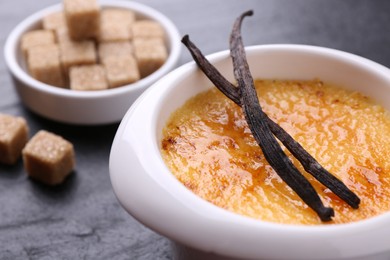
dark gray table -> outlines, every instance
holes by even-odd
[[[1,54],[0,63],[0,112],[26,117],[32,134],[43,128],[62,135],[74,143],[77,156],[77,170],[61,187],[49,188],[32,181],[26,177],[21,160],[17,165],[9,167],[0,166],[0,259],[172,259],[169,241],[140,224],[126,213],[119,205],[112,191],[108,171],[108,161],[111,144],[117,128],[118,124],[95,127],[84,127],[60,124],[40,117],[27,110],[20,101],[14,88]],[[192,40],[207,54],[228,48],[228,39],[232,23],[238,14],[249,9],[254,9],[256,15],[244,21],[243,34],[245,45],[281,43],[291,43],[317,45],[334,48],[354,53],[376,61],[390,67],[390,1],[386,0],[243,0],[163,0],[144,0],[140,1],[155,8],[167,15],[178,27],[182,35],[190,34]],[[11,29],[25,17],[42,8],[60,2],[52,0],[0,0],[0,45],[2,52],[5,40]],[[190,61],[190,55],[183,49],[180,64]]]

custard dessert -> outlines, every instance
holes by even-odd
[[[325,205],[335,209],[335,217],[327,224],[335,224],[353,222],[369,218],[388,211],[390,206],[390,113],[364,95],[316,80],[306,81],[258,80],[255,83],[261,106],[268,116],[282,127],[312,155],[322,166],[333,174],[361,198],[359,209],[352,208],[306,172],[295,158],[282,146],[288,156],[315,188]],[[252,136],[240,107],[231,101],[215,88],[213,88],[190,99],[180,108],[172,114],[164,129],[161,144],[161,153],[166,164],[176,178],[197,195],[215,205],[238,214],[265,221],[288,224],[314,225],[323,223],[315,212],[304,203],[293,190],[284,183],[266,161],[260,148]]]

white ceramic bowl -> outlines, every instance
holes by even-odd
[[[85,92],[59,88],[51,86],[36,80],[29,75],[26,70],[24,64],[22,54],[20,50],[20,39],[23,34],[30,30],[37,29],[40,25],[41,19],[46,15],[63,9],[62,4],[55,5],[44,9],[28,17],[19,24],[15,28],[9,35],[5,44],[4,54],[6,63],[13,77],[17,91],[21,99],[28,108],[40,115],[54,120],[67,123],[87,125],[102,124],[106,124],[120,121],[130,106],[139,95],[147,88],[164,75],[175,67],[180,56],[181,47],[180,40],[180,36],[176,27],[168,18],[159,12],[145,5],[130,1],[124,1],[106,0],[99,2],[102,8],[113,7],[128,9],[135,11],[137,18],[146,18],[154,20],[160,23],[166,32],[166,41],[168,48],[169,56],[164,65],[152,74],[135,83],[121,87],[107,90]]]
[[[164,163],[160,154],[160,143],[162,130],[170,114],[192,96],[213,86],[192,62],[170,73],[156,83],[135,102],[122,121],[113,143],[110,158],[110,171],[113,188],[123,208],[143,224],[179,244],[177,259],[344,259],[390,259],[390,213],[355,223],[336,225],[298,226],[269,223],[241,216],[217,207],[203,200],[182,185],[170,172]],[[292,45],[266,45],[247,47],[248,61],[254,78],[270,78],[303,80],[316,78],[362,92],[376,100],[390,110],[390,71],[381,65],[360,57],[339,51],[319,47]],[[229,52],[225,51],[208,56],[209,60],[230,80],[233,81],[232,67]]]

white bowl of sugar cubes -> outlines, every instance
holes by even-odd
[[[130,1],[64,0],[63,3],[46,8],[26,18],[8,36],[4,49],[5,59],[15,83],[18,94],[25,105],[34,112],[44,117],[64,123],[84,125],[95,125],[119,122],[131,105],[145,89],[175,67],[180,55],[181,47],[180,36],[176,27],[166,16],[148,6]]]

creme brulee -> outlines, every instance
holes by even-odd
[[[334,208],[335,216],[330,223],[344,223],[362,220],[390,210],[390,115],[384,108],[374,103],[362,94],[345,90],[316,80],[310,81],[285,81],[257,80],[256,86],[263,109],[271,118],[281,126],[327,169],[341,180],[361,198],[360,209],[354,210],[302,169],[298,161],[285,150],[294,163],[313,185],[326,205]],[[294,224],[322,224],[321,220],[279,177],[266,161],[261,150],[251,134],[240,108],[215,88],[194,97],[172,115],[163,131],[162,154],[165,162],[173,173],[185,186],[204,199],[218,206],[245,216],[272,222]]]

